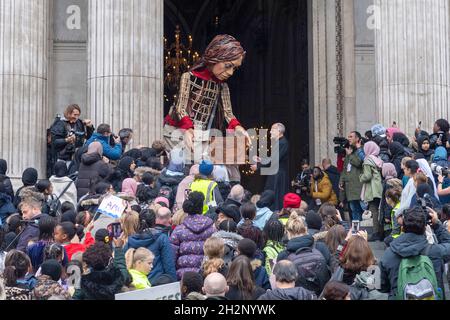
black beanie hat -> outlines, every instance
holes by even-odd
[[[119,163],[118,166],[121,170],[125,172],[129,172],[131,164],[135,161],[132,157],[126,156],[122,158]]]
[[[36,169],[32,168],[28,168],[23,172],[22,177],[22,181],[25,186],[33,186],[37,183],[38,177],[38,173]]]
[[[64,212],[61,217],[61,221],[59,222],[73,222],[71,223],[76,224],[76,221],[77,213],[76,213],[72,210],[67,210],[69,211]]]
[[[46,260],[41,266],[41,274],[44,275],[50,276],[52,280],[57,281],[59,280],[61,276],[62,270],[61,266],[59,262],[53,259],[49,260]]]
[[[308,211],[307,215],[306,213],[306,218],[305,220],[308,228],[310,229],[321,230],[322,226],[322,220],[319,214],[318,214],[314,211]]]
[[[257,250],[257,246],[255,242],[252,240],[247,238],[243,238],[245,239],[240,240],[238,244],[238,249],[241,255],[247,256],[249,259],[253,259]]]
[[[62,161],[58,161],[55,165],[54,168],[55,176],[59,178],[63,177],[68,176],[68,171],[66,163]]]

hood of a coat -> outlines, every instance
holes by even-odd
[[[262,218],[268,215],[272,216],[271,215],[274,213],[267,207],[263,207],[265,208],[257,208],[256,216],[254,220],[255,221],[257,221]]]
[[[289,252],[294,253],[299,249],[301,248],[312,247],[314,243],[314,238],[310,235],[305,235],[303,236],[297,237],[290,240],[289,241],[286,247],[286,248]]]
[[[81,289],[85,291],[89,297],[95,297],[96,300],[114,300],[116,294],[120,292],[124,283],[121,272],[118,268],[112,267],[114,268],[108,268],[102,271],[94,271],[88,274],[83,276],[81,280]]]
[[[154,243],[155,243],[158,238],[162,233],[162,231],[154,229],[150,229],[149,231],[143,233],[132,235],[134,236],[129,237],[128,242],[129,247],[135,248],[139,248],[142,247],[147,248],[153,244]]]
[[[294,287],[296,288],[268,290],[265,295],[267,298],[267,300],[282,300],[286,301],[293,300],[311,300],[314,298],[314,294],[300,287]]]
[[[418,235],[411,233],[404,233],[393,241],[390,246],[391,250],[403,258],[411,257],[419,255],[427,247],[428,243],[425,235]]]
[[[234,243],[237,245],[238,242],[243,239],[243,237],[237,233],[224,231],[225,230],[220,230],[212,235],[212,237],[215,237],[223,239],[225,243],[233,242]]]
[[[214,224],[213,220],[208,217],[201,215],[188,215],[185,219],[183,223],[184,226],[195,234],[200,234],[204,232],[208,229]]]
[[[88,154],[86,153],[81,156],[81,163],[87,166],[89,166],[101,160],[103,158],[98,154]]]

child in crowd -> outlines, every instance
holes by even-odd
[[[151,288],[151,285],[148,279],[148,275],[152,269],[153,265],[154,256],[152,252],[145,248],[132,249],[127,250],[126,255],[125,254],[126,260],[127,268],[132,278],[132,284],[136,290]]]
[[[202,264],[202,269],[201,267],[203,277],[206,278],[209,274],[218,272],[226,277],[228,272],[228,269],[223,259],[224,255],[225,243],[221,238],[211,237],[205,241],[203,249],[205,255],[204,260]]]
[[[88,247],[92,245],[95,241],[89,232],[86,233],[86,237],[83,243],[79,243],[79,239],[74,239],[76,235],[77,230],[75,226],[72,222],[63,222],[58,224],[55,228],[54,238],[56,243],[63,245],[67,253],[69,260],[72,260],[72,255],[78,252],[85,252]]]

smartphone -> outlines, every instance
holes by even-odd
[[[422,123],[422,121],[420,121],[418,127],[418,129],[421,129]]]
[[[360,230],[360,221],[355,220],[353,221],[352,222],[352,234],[357,234]]]
[[[122,233],[121,224],[119,223],[113,223],[109,225],[108,224],[107,229],[109,233],[109,238],[112,239],[116,239],[120,237]]]

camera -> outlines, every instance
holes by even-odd
[[[360,221],[356,220],[355,220],[353,221],[352,222],[352,233],[353,235],[358,234],[358,233],[360,230]]]
[[[432,219],[429,213],[428,207],[434,209],[434,205],[432,201],[431,200],[431,196],[430,198],[429,194],[425,194],[423,198],[418,198],[417,201],[420,206],[425,214],[427,224],[430,225],[432,224]]]
[[[350,144],[349,140],[343,137],[336,137],[333,139],[333,143],[337,146],[334,147],[334,150],[335,154],[342,155],[344,155],[344,157],[346,153],[346,149],[350,148]]]
[[[85,136],[85,132],[81,131],[79,131],[71,130],[70,132],[69,130],[68,137],[70,137],[74,135],[77,137],[83,137]]]
[[[295,193],[299,195],[305,194],[309,194],[309,192],[311,184],[311,179],[312,171],[310,170],[306,170],[303,174],[302,178],[297,180],[293,181],[293,187],[295,187]],[[307,189],[306,191],[302,190],[302,189],[306,188]]]
[[[438,165],[434,163],[432,164],[431,165],[431,169],[434,174],[442,176],[448,176],[449,172],[449,168],[447,167],[443,167]]]

